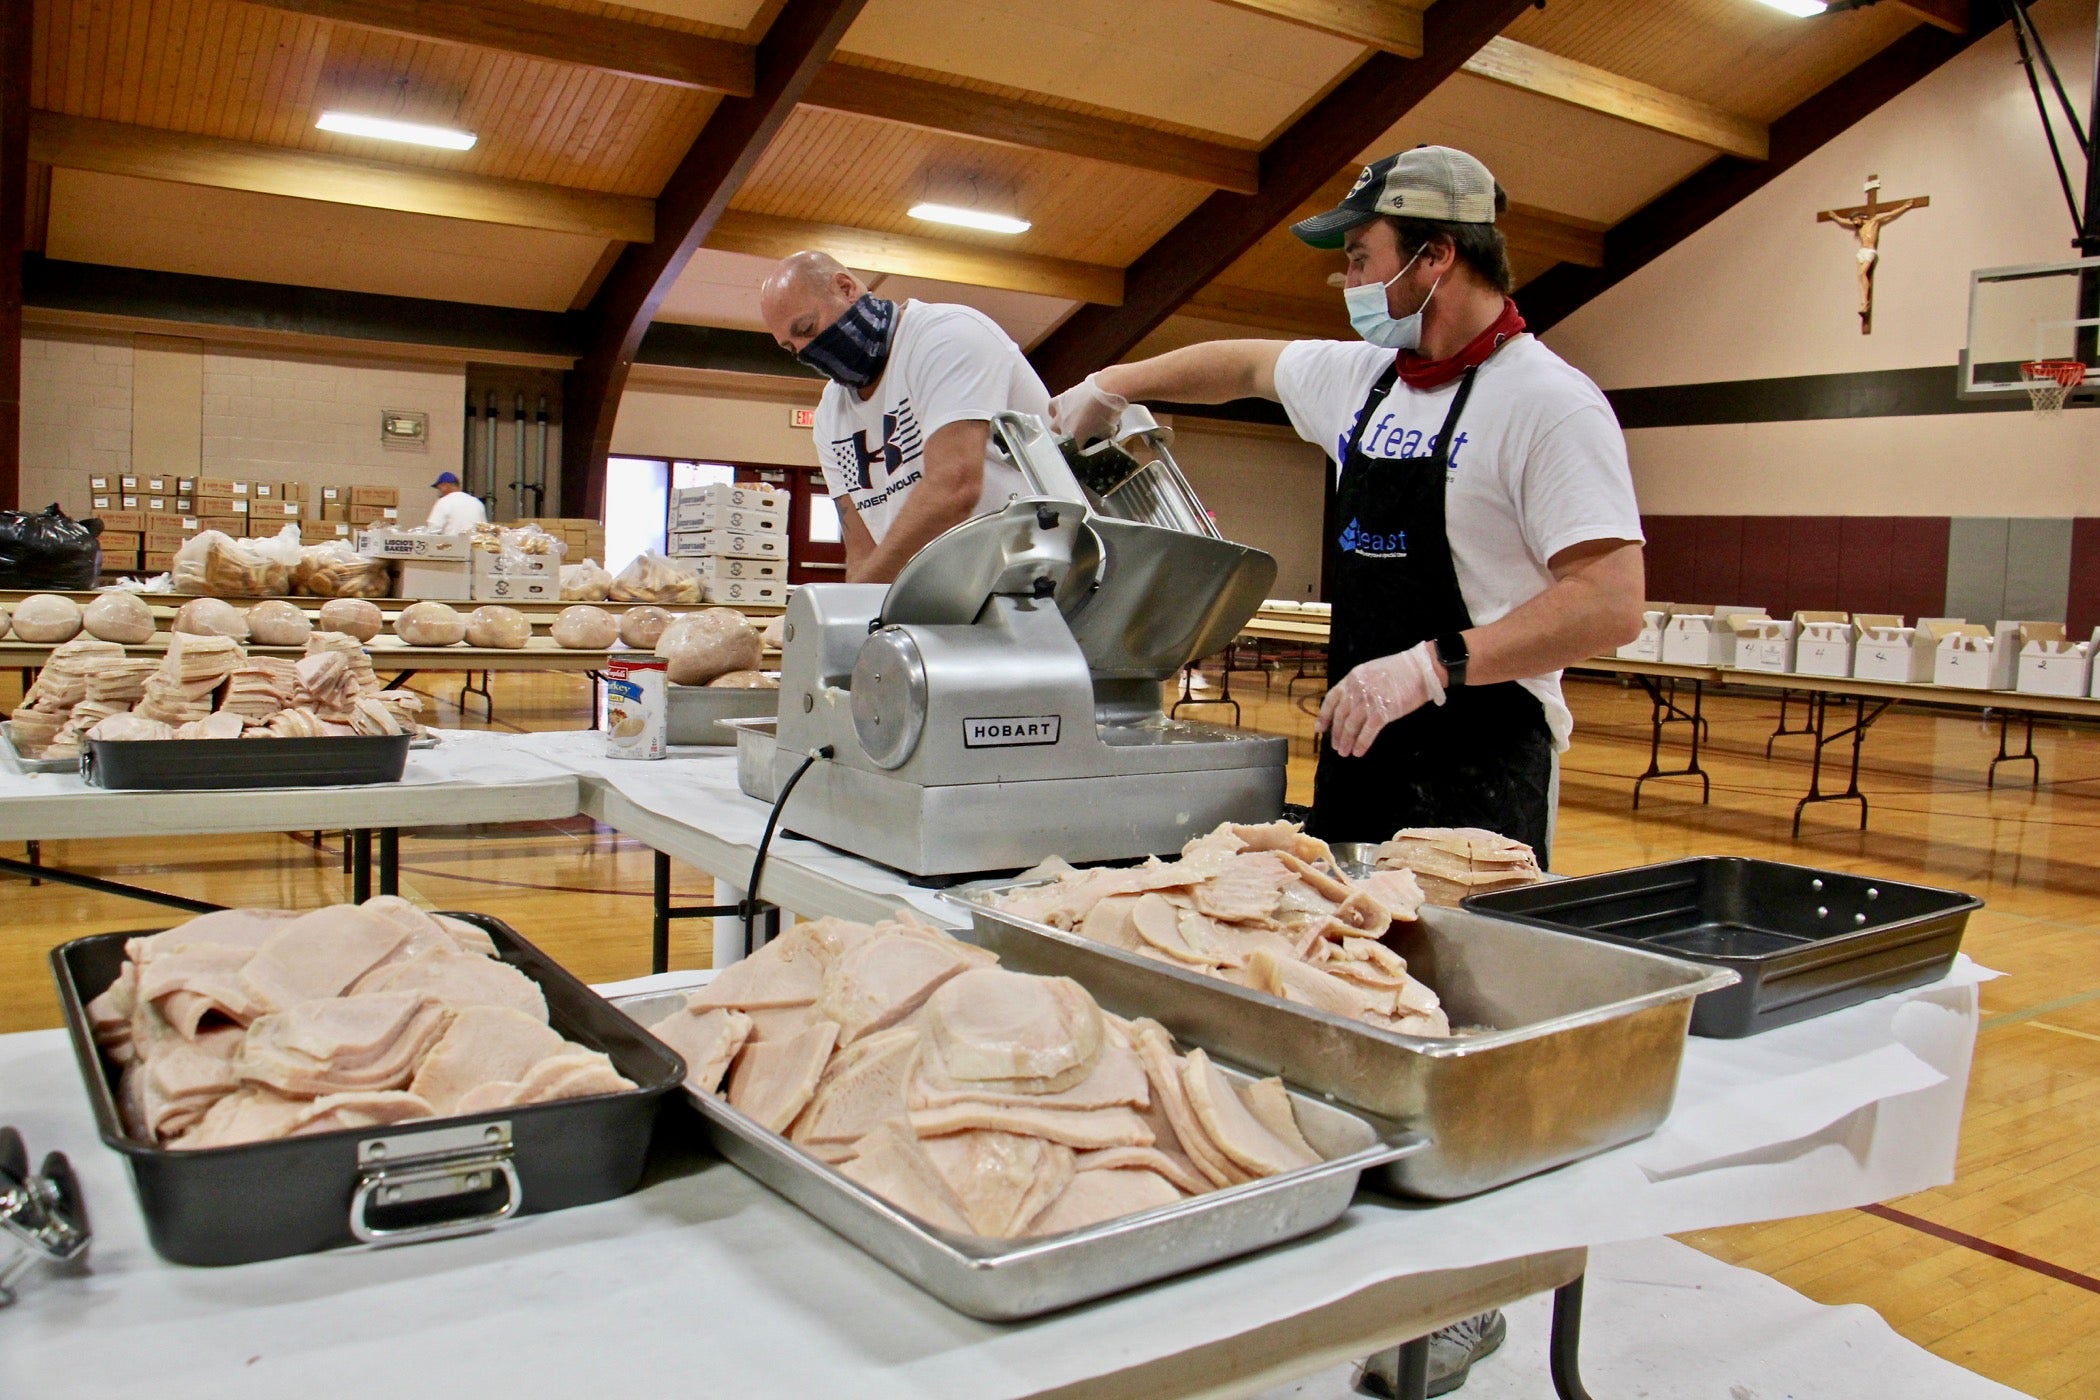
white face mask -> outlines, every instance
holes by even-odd
[[[1422,254],[1418,252],[1393,278],[1382,284],[1366,284],[1345,290],[1344,297],[1352,326],[1367,343],[1397,351],[1415,349],[1421,341],[1423,314],[1441,279],[1434,283],[1421,308],[1404,318],[1392,318],[1387,308],[1386,290],[1407,273]]]

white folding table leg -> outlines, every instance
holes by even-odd
[[[737,915],[718,915],[713,918],[712,951],[712,966],[719,969],[743,958],[750,952],[743,919]],[[718,907],[729,907],[742,903],[745,891],[718,876],[714,886],[714,904]]]

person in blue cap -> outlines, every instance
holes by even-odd
[[[428,528],[445,533],[457,534],[470,533],[476,526],[486,523],[488,518],[484,504],[479,498],[463,491],[459,477],[454,472],[442,472],[432,484],[439,494],[427,521]]]

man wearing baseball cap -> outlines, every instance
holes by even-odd
[[[1345,255],[1345,301],[1360,342],[1219,340],[1099,371],[1052,402],[1052,425],[1083,442],[1105,435],[1129,399],[1216,403],[1254,395],[1280,401],[1300,436],[1326,449],[1339,469],[1329,515],[1330,687],[1322,709],[1312,830],[1330,841],[1383,841],[1404,826],[1481,827],[1532,845],[1545,865],[1557,750],[1565,748],[1572,721],[1560,692],[1559,671],[1629,641],[1641,627],[1644,590],[1641,529],[1622,434],[1601,391],[1523,329],[1498,216],[1507,200],[1485,165],[1460,150],[1423,146],[1367,166],[1339,206],[1292,227],[1306,244]],[[1439,1333],[1431,1344],[1432,1395],[1458,1387],[1472,1361],[1502,1340],[1498,1314]],[[1371,1359],[1367,1388],[1390,1376],[1396,1353]]]
[[[487,522],[486,508],[480,498],[464,492],[458,476],[448,471],[442,473],[432,484],[439,494],[427,521],[428,528],[446,533],[471,533],[474,527]]]

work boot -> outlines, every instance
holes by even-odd
[[[1507,1326],[1502,1312],[1497,1309],[1462,1321],[1430,1335],[1427,1396],[1443,1396],[1463,1386],[1473,1364],[1498,1348],[1506,1340]],[[1355,1382],[1357,1391],[1389,1400],[1398,1395],[1399,1347],[1374,1354],[1364,1362]]]

